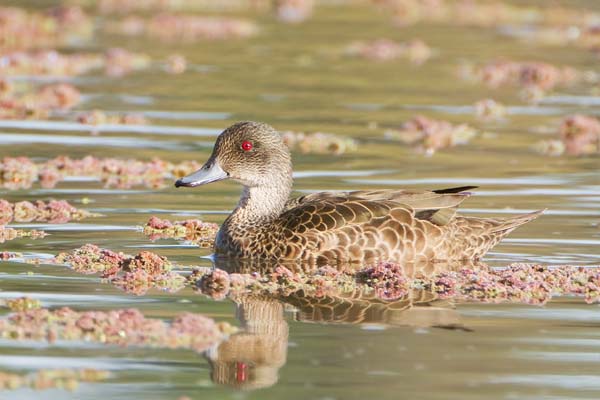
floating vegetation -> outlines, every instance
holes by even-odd
[[[483,99],[478,101],[474,104],[476,116],[484,120],[499,120],[505,117],[507,112],[506,107],[502,104],[492,99]]]
[[[566,154],[574,156],[591,155],[596,155],[600,154],[600,120],[596,117],[584,115],[575,115],[564,118],[560,126],[559,131],[560,140],[552,139],[538,142],[533,148],[543,154],[555,156]]]
[[[200,352],[221,341],[230,333],[235,332],[235,328],[226,323],[217,323],[213,320],[200,314],[188,313],[180,313],[169,322],[155,318],[147,318],[136,308],[105,311],[86,311],[78,312],[66,306],[58,309],[36,308],[16,312],[0,319],[0,337],[4,339],[17,340],[37,340],[52,343],[59,340],[94,342],[110,345],[126,346],[138,346],[175,349],[179,348],[194,350]]]
[[[215,223],[209,223],[194,219],[172,222],[152,216],[143,228],[144,235],[149,236],[150,240],[154,240],[167,238],[182,239],[196,243],[201,247],[206,248],[212,247],[214,240],[219,229],[219,225]]]
[[[162,13],[146,19],[138,16],[130,16],[119,21],[107,23],[106,28],[108,32],[131,36],[143,35],[168,42],[182,41],[187,42],[194,42],[200,40],[219,40],[250,37],[258,31],[257,25],[248,20],[225,17],[213,17],[190,15],[179,15]]]
[[[274,2],[275,10],[275,14],[278,20],[285,23],[299,23],[306,20],[312,16],[315,0],[279,0]]]
[[[296,273],[284,267],[276,267],[272,273],[261,276],[257,274],[230,274],[221,270],[198,271],[187,278],[200,292],[214,299],[219,299],[251,293],[255,295],[288,296],[293,293],[301,292],[304,297],[342,296],[354,293],[358,290],[371,290],[374,296],[385,301],[393,301],[404,297],[413,289],[429,291],[440,298],[491,303],[506,302],[536,304],[544,304],[555,295],[568,295],[583,296],[586,303],[600,303],[600,268],[591,268],[567,266],[551,267],[533,264],[513,264],[503,269],[486,269],[461,268],[456,271],[441,272],[431,276],[418,276],[411,278],[406,275],[402,266],[391,263],[381,263],[359,270],[355,275],[328,267],[321,268],[313,274]]]
[[[432,155],[438,150],[468,143],[477,133],[475,129],[466,124],[454,125],[446,121],[430,119],[424,116],[417,116],[412,119],[403,123],[399,129],[389,129],[383,134],[388,138],[398,140],[403,143],[414,146],[418,151],[423,152],[428,155]]]
[[[168,57],[165,64],[165,69],[167,73],[174,74],[181,74],[185,72],[187,68],[187,62],[186,58],[182,55],[178,54],[173,54]]]
[[[505,61],[500,60],[481,65],[465,64],[461,66],[460,75],[467,80],[483,83],[492,88],[498,88],[503,86],[512,85],[521,88],[521,94],[524,100],[534,102],[538,101],[549,91],[555,88],[568,86],[583,80],[595,80],[594,73],[583,74],[571,67],[559,67],[543,62],[527,62]]]
[[[184,176],[200,168],[200,165],[192,161],[186,161],[176,164],[158,159],[146,162],[132,159],[124,160],[87,156],[81,159],[75,159],[65,156],[59,156],[48,161],[36,163],[27,157],[5,157],[0,163],[0,186],[6,189],[13,190],[30,188],[34,182],[39,181],[42,187],[47,188],[55,187],[57,183],[62,181],[68,176],[79,176],[94,177],[104,183],[105,187],[129,188],[139,185],[158,188],[164,186],[164,180]]]
[[[60,110],[67,110],[78,104],[81,96],[79,90],[69,84],[53,84],[44,86],[40,88],[35,92],[22,94],[13,93],[10,84],[0,78],[0,119],[38,119],[47,118],[50,112]]]
[[[24,230],[20,229],[10,228],[0,225],[0,243],[4,243],[4,242],[16,239],[23,238],[27,238],[36,239],[45,237],[47,234],[46,232],[39,230]]]
[[[15,390],[23,388],[27,388],[35,390],[62,389],[64,390],[75,391],[81,382],[90,383],[106,380],[110,377],[110,373],[107,371],[89,368],[84,369],[45,369],[37,371],[33,373],[23,375],[5,372],[0,372],[0,390]]]
[[[0,51],[15,50],[63,45],[76,40],[80,40],[91,36],[93,29],[92,21],[79,6],[59,6],[42,13],[14,7],[0,7]]]
[[[368,60],[377,61],[388,61],[398,59],[406,59],[416,65],[420,65],[427,61],[432,56],[432,50],[424,41],[417,39],[406,42],[399,43],[388,39],[377,39],[370,41],[360,41],[354,42],[346,48],[346,54],[354,56],[359,56]]]
[[[0,57],[0,73],[4,76],[26,75],[45,76],[73,76],[82,75],[94,70],[102,68],[104,62],[101,55],[88,53],[63,54],[53,50],[35,50],[33,51],[18,51],[2,54]]]
[[[3,251],[1,252],[0,253],[0,261],[5,261],[21,256],[20,254],[12,252]]]
[[[595,51],[600,47],[600,32],[599,25],[580,26],[570,25],[560,25],[558,26],[537,26],[533,27],[529,26],[525,27],[512,26],[501,29],[500,32],[507,36],[521,39],[529,44],[533,43],[545,45],[572,46],[576,46]]]
[[[185,277],[172,271],[172,265],[166,258],[148,251],[143,251],[135,256],[127,255],[100,248],[92,244],[87,244],[68,253],[60,253],[54,258],[55,263],[70,265],[75,271],[84,274],[100,274],[103,278],[108,279],[110,283],[131,294],[142,295],[153,288],[170,292],[177,292],[185,286]]]
[[[140,53],[134,53],[122,48],[112,48],[107,50],[104,59],[104,63],[105,73],[110,76],[122,76],[134,71],[148,68],[151,60],[146,54]]]
[[[115,114],[107,115],[106,113],[100,110],[92,110],[90,111],[84,112],[77,115],[77,122],[84,124],[91,125],[113,124],[136,125],[144,125],[148,123],[147,119],[143,114],[135,113]]]
[[[227,297],[235,298],[242,295],[248,294],[272,297],[288,296],[294,293],[301,293],[306,297],[338,296],[347,293],[352,293],[357,290],[358,285],[353,275],[346,272],[342,272],[330,267],[322,267],[311,273],[302,273],[294,272],[283,266],[278,266],[269,273],[262,275],[256,273],[250,274],[228,273],[220,269],[202,270],[195,270],[188,278],[188,282],[198,291],[216,300],[223,299]]]
[[[39,200],[34,203],[27,201],[23,201],[15,203],[11,203],[3,199],[0,199],[0,225],[4,225],[13,222],[29,222],[34,221],[38,222],[59,223],[65,223],[74,220],[81,220],[85,218],[101,216],[97,214],[75,208],[65,200],[52,200],[45,202]]]
[[[356,141],[351,138],[342,137],[329,133],[325,133],[319,132],[309,133],[290,131],[285,131],[281,132],[284,143],[292,150],[297,150],[305,154],[309,153],[320,154],[333,154],[338,155],[350,152],[356,151],[357,147]]]
[[[430,1],[410,0],[376,0],[375,3],[392,15],[395,23],[400,26],[405,26],[422,22],[481,27],[496,27],[511,24],[520,24],[529,25],[533,24],[558,25],[592,26],[600,21],[600,14],[586,10],[547,5],[537,7],[512,4],[507,2],[491,0],[487,1],[465,1],[443,0]]]
[[[146,0],[142,1],[134,0],[69,0],[69,3],[94,7],[100,14],[121,14],[125,15],[140,12],[171,11],[227,11],[258,10],[270,8],[272,2],[269,0],[223,0],[216,2],[213,0]]]

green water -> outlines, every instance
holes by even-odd
[[[281,130],[326,131],[359,139],[358,151],[338,156],[293,154],[295,171],[305,174],[294,182],[297,191],[408,187],[422,189],[475,184],[482,188],[462,206],[468,215],[496,215],[548,208],[545,216],[519,229],[487,255],[488,264],[501,266],[513,262],[590,265],[600,263],[600,163],[598,157],[549,157],[534,153],[529,146],[549,135],[540,133],[540,126],[555,129],[563,116],[576,112],[600,114],[599,102],[579,105],[559,95],[589,96],[594,88],[582,85],[555,93],[550,100],[494,123],[482,123],[471,112],[456,108],[490,96],[510,106],[524,106],[513,88],[493,90],[457,79],[455,69],[461,60],[485,62],[498,57],[544,61],[599,72],[597,59],[592,53],[575,47],[546,47],[524,43],[499,35],[497,30],[424,24],[402,29],[393,27],[384,13],[359,3],[342,7],[330,4],[317,7],[313,18],[300,25],[283,25],[267,15],[248,14],[262,27],[259,35],[246,39],[180,45],[103,35],[83,49],[97,50],[117,45],[144,52],[159,60],[174,52],[184,54],[192,66],[210,66],[209,72],[189,71],[181,75],[167,75],[157,67],[118,79],[95,75],[76,81],[85,98],[78,110],[197,112],[223,113],[210,118],[173,119],[152,118],[153,124],[223,129],[237,120],[262,120]],[[180,351],[103,347],[85,343],[60,343],[53,345],[0,341],[0,370],[24,373],[43,368],[99,368],[112,372],[109,381],[82,385],[77,392],[20,390],[0,392],[1,399],[175,399],[179,397],[231,399],[397,399],[595,399],[599,397],[600,311],[597,305],[585,305],[581,299],[562,298],[542,307],[522,305],[462,304],[453,309],[442,304],[360,323],[328,323],[287,306],[265,304],[275,309],[270,319],[258,318],[270,333],[258,332],[250,340],[261,354],[260,369],[245,386],[232,379],[217,379],[215,357],[248,360],[248,349],[235,338],[208,354]],[[183,264],[210,265],[208,250],[192,248],[174,240],[151,242],[135,229],[155,214],[172,220],[193,217],[220,223],[236,203],[240,189],[235,183],[225,182],[190,190],[136,188],[132,190],[102,189],[99,182],[71,181],[48,190],[39,187],[0,194],[9,201],[58,198],[106,216],[77,223],[42,227],[52,234],[43,240],[20,239],[2,244],[0,249],[35,254],[54,254],[90,243],[130,254],[146,248]],[[127,295],[92,276],[83,276],[59,266],[0,263],[0,297],[8,298],[25,295],[40,299],[45,307],[69,306],[79,309],[141,308],[147,316],[168,317],[182,311],[198,312],[239,325],[235,303],[212,301],[187,289],[172,295],[154,291],[142,297]],[[83,143],[89,132],[23,128],[0,128],[0,156],[52,157],[63,154],[166,159],[170,161],[207,160],[214,137],[121,132],[101,133],[93,145]],[[467,145],[439,151],[432,158],[415,153],[410,147],[384,140],[383,132],[418,113],[470,125],[492,134],[478,136]],[[381,63],[345,57],[340,51],[353,40],[379,37],[401,41],[419,37],[436,50],[435,56],[420,68],[401,60]],[[6,144],[8,133],[42,135],[29,143]],[[46,144],[44,138],[58,135],[64,138],[64,144]],[[598,8],[592,0],[572,3]],[[84,196],[93,202],[82,206]]]

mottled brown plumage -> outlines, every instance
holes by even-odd
[[[239,204],[223,224],[217,236],[215,247],[216,254],[232,257],[278,261],[295,260],[311,266],[326,264],[334,265],[380,261],[411,263],[479,259],[505,236],[519,226],[539,216],[541,211],[506,219],[466,217],[455,215],[457,207],[471,194],[464,191],[470,187],[421,192],[409,190],[382,190],[316,193],[289,200],[292,184],[291,157],[279,134],[269,125],[253,122],[242,122],[229,127],[218,137],[212,155],[202,169],[177,181],[176,186],[195,186],[227,178],[231,178],[242,183],[244,188]]]

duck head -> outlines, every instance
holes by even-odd
[[[291,178],[291,159],[289,151],[278,132],[269,125],[262,123],[248,121],[237,123],[224,130],[218,137],[210,157],[201,169],[174,182],[176,187],[193,187],[231,178],[248,187],[263,187],[282,183],[276,177],[283,177],[286,181]]]

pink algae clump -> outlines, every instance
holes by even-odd
[[[228,332],[234,330],[227,324],[218,324],[213,320],[198,314],[185,313],[178,315],[169,323],[161,319],[147,318],[137,309],[127,309],[106,311],[88,311],[78,312],[66,307],[54,310],[40,308],[17,312],[0,319],[0,338],[16,340],[45,340],[51,342],[56,340],[89,341],[112,345],[127,346],[142,346],[162,348],[181,348],[202,351],[222,340]]]
[[[104,278],[108,279],[110,283],[131,294],[142,295],[152,288],[173,292],[180,290],[185,286],[185,277],[172,271],[172,265],[166,258],[151,252],[143,251],[135,256],[130,256],[104,249],[92,244],[87,244],[68,253],[61,253],[55,257],[54,262],[68,264],[77,272],[85,274],[100,274]]]
[[[304,21],[311,17],[314,7],[314,0],[277,0],[275,3],[275,13],[279,21],[287,23],[299,23]]]
[[[356,141],[351,138],[342,137],[334,134],[319,132],[309,133],[290,131],[283,131],[282,138],[285,144],[292,150],[298,150],[302,153],[307,154],[331,154],[338,155],[350,152],[356,151],[357,145]]]
[[[518,86],[523,90],[522,94],[526,100],[536,101],[547,92],[557,87],[562,87],[571,85],[583,79],[583,75],[571,67],[559,67],[543,62],[527,62],[505,61],[501,60],[478,66],[470,65],[462,65],[461,74],[464,79],[480,82],[485,84],[491,88],[496,88],[509,85]]]
[[[229,294],[231,283],[228,273],[220,269],[216,269],[202,276],[196,283],[199,290],[204,294],[216,300],[222,300]]]
[[[570,155],[600,154],[600,121],[598,118],[584,115],[575,115],[565,118],[562,122],[560,129],[560,137],[565,146],[566,153]]]
[[[33,221],[55,223],[65,223],[72,220],[79,220],[90,217],[95,217],[99,215],[84,210],[80,210],[74,207],[65,200],[52,200],[45,202],[39,200],[34,203],[27,201],[23,201],[12,204],[3,199],[0,199],[0,224],[6,224],[12,222],[29,222]]]
[[[80,91],[70,84],[54,84],[43,87],[37,94],[36,97],[38,106],[44,109],[53,110],[67,110],[78,104],[80,100]]]
[[[390,129],[385,132],[385,137],[398,140],[403,143],[412,145],[419,151],[423,152],[428,155],[434,154],[436,150],[447,148],[466,143],[476,135],[476,130],[466,124],[454,125],[446,121],[430,119],[424,116],[417,116],[401,125],[399,129]]]
[[[168,73],[173,74],[181,74],[185,72],[188,66],[186,58],[182,55],[178,54],[171,54],[167,59],[165,65],[165,69]]]
[[[91,110],[93,111],[83,112],[77,116],[77,122],[84,124],[91,125],[113,124],[134,125],[144,125],[148,123],[148,121],[144,115],[139,113],[130,113],[115,115],[108,115],[100,110]]]
[[[597,117],[582,115],[575,115],[564,118],[559,129],[559,140],[551,139],[538,142],[533,148],[541,153],[554,156],[565,154],[574,156],[595,155],[600,154],[600,121]]]
[[[405,275],[403,268],[396,264],[390,263],[380,263],[375,266],[363,269],[357,274],[357,278],[358,282],[363,283],[373,288],[378,297],[385,300],[397,300],[407,295],[410,287],[409,281]]]
[[[104,276],[109,277],[114,275],[121,270],[122,266],[125,262],[126,258],[122,253],[116,253],[106,249],[102,249],[95,245],[91,244],[87,244],[68,253],[61,253],[55,257],[55,262],[60,263],[68,263],[76,271],[85,274],[91,274],[102,273]]]
[[[219,228],[218,224],[205,222],[193,219],[181,221],[172,222],[152,216],[143,229],[144,234],[148,236],[152,240],[167,238],[184,239],[196,243],[201,247],[211,247],[213,243]]]
[[[350,55],[359,56],[368,60],[379,61],[388,61],[398,59],[406,59],[416,65],[420,65],[427,61],[432,56],[432,50],[426,43],[421,40],[417,39],[407,42],[400,43],[387,39],[377,39],[372,41],[360,41],[354,42],[346,48],[346,53]]]
[[[107,75],[120,77],[136,70],[146,69],[150,64],[150,59],[147,55],[139,53],[134,53],[122,48],[111,48],[106,51],[105,60],[105,71]]]
[[[499,120],[506,116],[507,111],[506,107],[502,104],[492,99],[483,99],[478,101],[474,104],[475,110],[475,115],[480,118],[484,120]]]
[[[101,56],[93,54],[63,54],[53,50],[37,50],[35,51],[17,51],[0,55],[0,73],[5,76],[18,75],[31,75],[72,76],[81,75],[101,67],[103,63]]]
[[[92,21],[79,6],[61,6],[50,9],[44,13],[29,11],[21,8],[11,7],[0,7],[0,51],[24,49],[33,47],[37,48],[64,44],[73,38],[88,38],[92,32]]]
[[[129,17],[123,20],[108,25],[108,31],[128,35],[145,35],[169,42],[179,41],[190,42],[201,40],[219,40],[235,38],[244,38],[254,35],[258,30],[256,25],[251,21],[240,19],[224,17],[214,17],[191,15],[181,15],[162,13],[147,19],[139,17]]]

